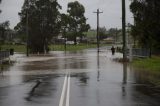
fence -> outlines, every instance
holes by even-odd
[[[9,51],[0,51],[0,65],[3,61],[3,60],[7,59],[8,57],[9,59],[10,53]]]
[[[129,49],[127,53],[128,55],[132,55],[132,57],[149,57],[150,55],[150,50],[145,48],[132,48],[130,51]],[[131,54],[130,53],[131,51]]]

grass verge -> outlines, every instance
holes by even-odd
[[[154,85],[155,88],[160,89],[160,57],[159,57],[153,56],[155,57],[149,58],[139,59],[141,58],[135,59],[133,60],[132,64],[135,69],[135,73],[140,73],[138,74],[137,74],[139,78],[137,79],[141,79],[141,80],[149,82],[149,83]]]
[[[12,48],[13,50],[14,48],[14,52],[26,52],[26,46],[24,45],[3,45],[2,48],[2,50],[7,50],[8,48],[8,50]]]
[[[84,44],[79,44],[77,45],[67,45],[66,48],[67,51],[73,51],[82,50],[90,48],[95,48],[96,46],[96,44],[88,44],[90,45]],[[64,45],[51,45],[49,46],[51,51],[64,51],[65,49]]]
[[[132,64],[136,67],[141,68],[142,68],[148,71],[159,72],[160,74],[160,57],[157,57],[155,56],[151,58],[139,59],[140,58],[133,60]]]

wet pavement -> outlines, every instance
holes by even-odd
[[[17,62],[11,66],[0,71],[0,106],[60,106],[60,102],[63,97],[63,87],[65,90],[64,98],[65,100],[63,106],[160,106],[160,98],[158,89],[155,90],[152,84],[146,80],[151,77],[147,74],[141,73],[136,71],[131,67],[127,64],[124,64],[113,61],[114,58],[118,58],[122,57],[122,54],[116,53],[113,57],[110,52],[103,48],[98,54],[95,49],[91,49],[77,52],[67,52],[65,53],[60,51],[52,52],[48,55],[44,56],[31,56],[27,59],[24,54],[15,54],[14,58]],[[66,78],[66,84],[64,83]],[[70,102],[67,104],[67,100]],[[66,87],[63,86],[66,85]]]

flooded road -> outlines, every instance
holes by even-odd
[[[122,54],[116,53],[113,57],[110,52],[105,49],[98,53],[95,49],[91,49],[77,52],[69,52],[65,53],[60,51],[52,52],[46,56],[31,56],[27,58],[22,54],[17,54],[13,57],[18,61],[11,66],[0,71],[0,106],[160,106],[160,101],[159,91],[149,92],[154,89],[151,84],[142,77],[144,73],[139,73],[135,71],[126,64],[124,64],[113,61],[113,59],[118,57],[122,57]]]

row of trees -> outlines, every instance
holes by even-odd
[[[100,37],[99,35],[100,39],[101,40],[102,40],[106,38],[112,38],[116,40],[117,41],[120,39],[118,38],[122,38],[122,32],[121,34],[122,30],[121,29],[115,28],[106,29],[105,27],[101,27],[100,29],[99,27],[99,33]],[[122,41],[122,40],[121,39],[121,41]]]
[[[158,0],[132,0],[132,2],[130,6],[131,11],[133,14],[135,23],[134,24],[132,27],[132,31],[131,32],[133,36],[134,39],[138,40],[139,44],[143,47],[149,48],[153,50],[160,50],[160,1]]]
[[[99,37],[100,43],[111,43],[113,44],[116,43],[114,44],[118,43],[122,43],[122,29],[114,28],[107,29],[104,27],[100,27],[99,30]],[[87,41],[90,43],[97,43],[96,37],[97,35],[97,30],[96,29],[92,29],[90,30],[86,33],[87,37]]]
[[[49,49],[48,48],[49,43],[52,39],[54,37],[58,36],[60,32],[64,32],[64,28],[66,30],[67,28],[67,32],[66,35],[74,36],[70,38],[73,38],[75,42],[76,45],[76,38],[77,36],[81,37],[83,36],[83,32],[88,31],[88,29],[91,27],[87,24],[86,23],[86,19],[84,15],[85,11],[85,9],[83,5],[76,1],[74,2],[70,2],[68,5],[67,14],[62,14],[58,11],[62,8],[58,3],[57,0],[25,0],[21,11],[19,14],[21,20],[20,21],[15,28],[15,29],[20,35],[25,36],[26,36],[25,32],[27,31],[29,36],[23,38],[27,38],[29,42],[28,41],[30,52],[35,53],[40,52],[44,52]]]

